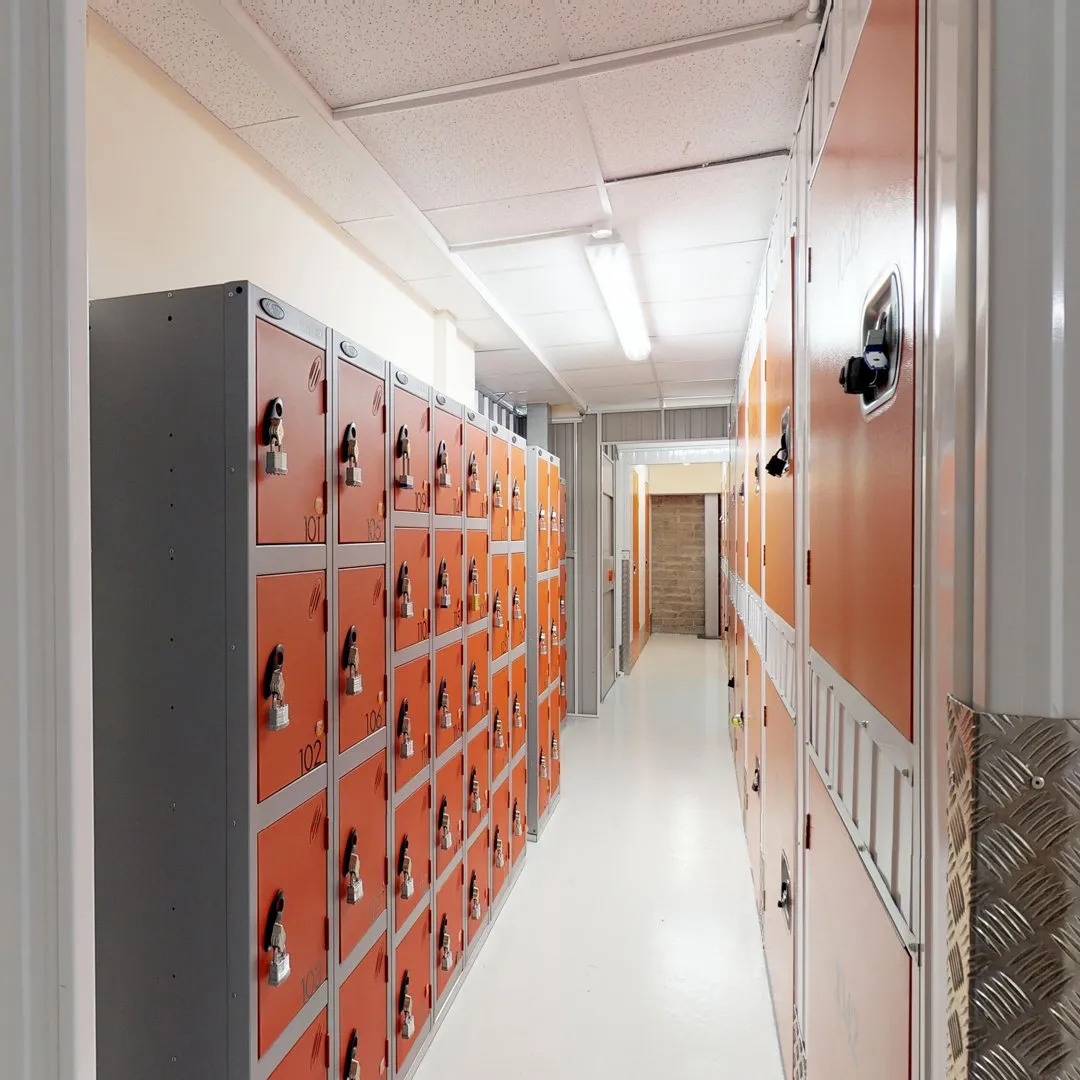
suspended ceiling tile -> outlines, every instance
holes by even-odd
[[[551,346],[545,349],[545,355],[554,367],[569,378],[566,373],[584,368],[625,364],[627,360],[613,334],[610,341],[562,346]]]
[[[579,391],[586,388],[609,386],[616,382],[620,385],[655,387],[656,382],[649,362],[633,363],[624,360],[623,365],[582,369],[566,372],[563,376],[569,384]]]
[[[776,157],[693,171],[670,176],[650,178],[609,185],[615,225],[632,253],[667,251],[767,239],[781,193],[781,185],[787,170],[787,157]]]
[[[593,181],[590,141],[575,111],[573,86],[544,85],[421,108],[348,120],[348,125],[422,210],[501,200],[546,192],[587,187]]]
[[[303,75],[333,108],[492,77],[557,62],[543,7],[532,0],[501,0],[497,2],[452,0],[320,0],[317,4],[288,0],[243,0],[244,6]]]
[[[728,398],[734,390],[734,383],[729,380],[718,380],[683,382],[662,382],[661,387],[665,402],[670,403],[678,400]]]
[[[458,331],[473,342],[478,350],[496,350],[520,348],[521,343],[500,318],[493,318],[470,320],[458,320]]]
[[[482,380],[480,375],[506,376],[530,371],[541,365],[533,354],[523,349],[480,350],[475,353],[475,362],[477,378]]]
[[[403,280],[440,277],[451,272],[452,266],[448,258],[409,223],[397,216],[344,222],[342,227],[352,235],[378,260]]]
[[[616,342],[615,333],[606,310],[595,310],[555,313],[542,315],[524,316],[519,319],[522,328],[535,344],[543,348],[554,346]]]
[[[481,275],[496,274],[506,271],[542,267],[554,267],[576,263],[583,258],[583,240],[579,237],[561,237],[526,242],[505,244],[463,252],[462,256],[471,268]],[[428,216],[435,222],[435,214]]]
[[[408,282],[411,288],[427,301],[434,311],[447,311],[453,314],[457,320],[478,320],[494,318],[494,314],[471,285],[458,275],[449,275],[435,278],[413,279]]]
[[[664,60],[581,79],[581,91],[605,177],[616,178],[785,149],[791,144],[814,53],[788,36]]]
[[[737,377],[738,369],[738,361],[709,359],[685,360],[677,362],[661,362],[655,364],[657,377],[663,382],[677,382],[706,381],[720,379],[733,379]]]
[[[749,295],[755,293],[767,244],[762,240],[737,244],[687,249],[677,252],[647,254],[634,257],[637,278],[642,289],[642,299],[646,302],[660,302],[724,296]]]
[[[727,365],[734,365],[737,370],[746,336],[745,329],[717,334],[697,334],[653,339],[652,359],[656,364],[692,362],[707,359],[714,359]]]
[[[428,212],[428,217],[450,244],[486,242],[557,230],[589,227],[605,218],[596,187],[588,186],[475,204],[447,207]],[[554,241],[507,244],[505,250],[512,266],[529,264],[512,262],[513,257],[524,249],[532,249],[537,243],[550,244]],[[499,248],[469,253],[470,261],[476,255],[485,266],[484,259]],[[532,252],[520,257],[547,260],[549,255]],[[580,238],[562,238],[563,242],[581,244]],[[500,263],[492,269],[504,268]]]
[[[666,0],[661,4],[638,3],[628,4],[610,0],[559,0],[559,18],[572,58],[582,58],[689,38],[785,17],[805,8],[807,0],[716,0],[707,4],[699,0]]]
[[[649,304],[644,305],[647,322],[654,337],[660,338],[685,335],[741,332],[744,336],[748,326],[753,302],[753,296],[740,297],[720,297],[711,299]]]
[[[336,145],[329,145],[317,137],[306,122],[298,118],[290,118],[243,128],[236,133],[298,189],[338,222],[386,216],[391,213],[391,208],[374,180],[366,176],[349,156],[343,144],[335,138]]]
[[[582,253],[578,262],[559,266],[516,270],[484,275],[483,281],[509,313],[515,316],[538,315],[558,312],[593,311],[603,310],[603,302],[593,276]]]
[[[226,42],[186,0],[90,0],[92,9],[194,98],[229,127],[235,128],[291,116],[293,111]]]

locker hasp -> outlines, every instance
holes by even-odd
[[[469,591],[470,589],[469,601],[470,611],[475,612],[479,612],[482,608],[482,604],[480,592],[480,580],[479,567],[476,558],[474,557],[470,559],[469,574]]]
[[[474,921],[479,921],[482,916],[482,911],[479,881],[474,871],[471,876],[469,890],[469,918]]]
[[[412,873],[412,860],[409,854],[409,839],[406,835],[402,841],[399,856],[398,868],[399,886],[399,894],[401,899],[408,900],[412,898],[415,892],[415,880]]]
[[[524,835],[524,822],[518,800],[515,799],[513,806],[512,818],[513,824],[513,832],[514,836],[519,838]]]
[[[347,672],[346,679],[346,696],[357,696],[363,693],[363,683],[359,668],[360,659],[358,645],[358,633],[356,625],[352,625],[346,634],[343,650],[342,663],[343,669]]]
[[[513,700],[513,721],[515,729],[520,729],[524,727],[524,717],[519,697],[516,693]]]
[[[451,487],[452,483],[452,476],[449,466],[449,456],[445,440],[441,440],[438,447],[436,458],[437,478],[438,486],[445,489]]]
[[[468,489],[470,493],[479,493],[481,490],[479,468],[477,457],[475,452],[470,452],[468,464]]]
[[[451,941],[448,916],[443,915],[441,920],[439,934],[439,959],[440,969],[445,972],[452,971],[455,963],[455,959]]]
[[[291,961],[286,945],[286,931],[282,920],[285,906],[285,893],[279,889],[270,905],[264,930],[263,951],[271,953],[268,981],[271,987],[278,987],[288,979],[291,969]]]
[[[519,589],[515,585],[512,597],[512,617],[515,621],[519,621],[523,620],[523,612],[520,599]]]
[[[410,986],[410,976],[407,970],[403,976],[400,990],[398,1008],[401,1039],[411,1040],[415,1034],[415,1021],[412,997],[409,992]]]
[[[354,827],[350,832],[345,850],[343,862],[343,876],[345,880],[346,902],[350,905],[355,905],[363,898],[364,894],[359,855],[357,850],[358,842],[358,834]]]
[[[492,504],[495,509],[503,509],[503,495],[501,479],[497,471],[494,476],[493,485]]]
[[[404,619],[412,619],[414,615],[414,606],[412,598],[412,585],[408,562],[403,560],[399,573],[397,589],[399,600],[399,609],[400,617]]]
[[[284,426],[284,404],[282,398],[273,398],[266,407],[261,424],[261,443],[267,448],[264,457],[265,472],[269,476],[283,476],[288,474],[287,456],[284,446],[285,431]]]
[[[517,480],[515,478],[512,489],[512,510],[516,513],[521,512],[522,508],[521,500],[520,487]]]
[[[277,643],[268,658],[264,674],[263,687],[263,697],[270,702],[268,713],[268,728],[272,731],[279,731],[289,726],[290,721],[288,704],[285,700],[285,679],[284,672],[285,652],[283,644]]]
[[[438,573],[438,601],[440,608],[449,609],[452,605],[452,600],[449,570],[445,559],[440,562]]]
[[[497,869],[501,869],[505,867],[505,854],[503,841],[501,835],[500,828],[496,826],[494,837],[494,865]]]
[[[481,813],[483,808],[478,774],[475,768],[471,771],[469,787],[469,802],[470,812],[477,814]]]
[[[395,479],[399,487],[410,490],[414,488],[414,478],[410,471],[411,467],[411,441],[407,424],[402,426],[399,431],[396,446],[396,456],[401,463]]]
[[[470,669],[469,680],[470,706],[479,708],[482,704],[482,700],[478,669],[476,663],[473,663]]]
[[[439,688],[438,699],[439,724],[442,729],[447,730],[453,728],[453,718],[451,710],[449,689],[446,678],[442,678]]]
[[[496,707],[494,715],[494,748],[500,750],[505,749],[506,743],[500,711]]]
[[[409,708],[409,699],[403,697],[399,712],[398,730],[400,755],[403,760],[411,759],[416,751],[412,735],[411,718]]]
[[[500,592],[496,590],[493,605],[493,624],[495,628],[500,629],[504,628],[505,622]]]
[[[358,450],[357,427],[355,423],[350,423],[345,427],[341,450],[342,460],[345,466],[344,473],[344,482],[347,487],[354,488],[363,486],[362,472],[358,460]]]
[[[454,843],[451,820],[447,798],[443,797],[440,804],[438,825],[439,835],[439,846],[441,850],[452,850]]]
[[[785,476],[790,468],[790,406],[784,410],[781,420],[781,438],[780,447],[766,464],[766,471],[772,476],[777,478]]]
[[[544,505],[542,503],[539,508],[538,517],[538,526],[540,532],[547,532],[547,516]]]

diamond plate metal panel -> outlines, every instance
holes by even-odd
[[[808,1074],[807,1053],[801,1020],[797,1007],[794,1011],[794,1047],[793,1080],[807,1080]]]
[[[979,713],[952,699],[949,704],[948,918],[949,1042],[948,1080],[1077,1080],[1080,1076],[1080,721]]]

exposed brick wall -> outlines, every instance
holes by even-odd
[[[704,495],[664,495],[651,497],[651,523],[652,629],[654,633],[701,634],[705,627],[705,552]]]

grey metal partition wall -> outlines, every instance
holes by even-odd
[[[578,690],[580,679],[578,672],[577,623],[580,605],[577,591],[578,541],[578,516],[576,497],[579,490],[579,447],[581,423],[580,418],[570,421],[552,422],[549,432],[549,449],[560,462],[560,476],[566,487],[566,519],[565,524],[566,554],[565,558],[566,584],[567,633],[564,643],[567,653],[567,708],[570,715],[578,714]]]
[[[602,567],[600,549],[601,491],[600,450],[600,415],[586,413],[579,425],[578,460],[575,472],[577,490],[572,499],[571,515],[574,520],[575,552],[575,574],[577,598],[576,623],[576,671],[578,682],[573,711],[578,715],[597,716],[600,702],[600,615]]]
[[[609,457],[602,454],[600,464],[601,496],[600,502],[601,526],[600,536],[601,597],[600,626],[601,630],[601,666],[600,695],[602,701],[616,680],[618,630],[616,626],[615,603],[615,592],[617,585],[616,558],[615,481],[614,461]]]

